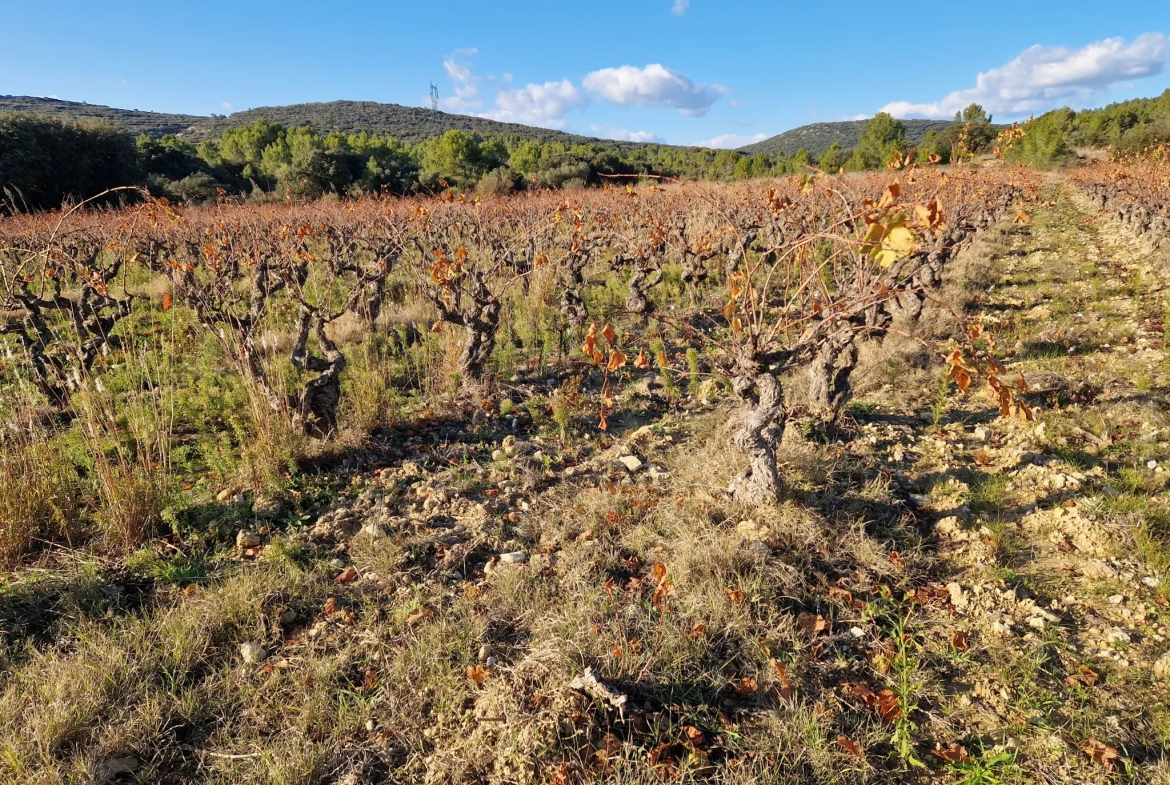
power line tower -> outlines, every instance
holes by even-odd
[[[433,132],[436,137],[441,135],[441,124],[439,114],[439,97],[438,88],[435,83],[430,83],[431,116],[432,118]]]

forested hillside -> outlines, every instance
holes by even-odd
[[[172,114],[147,111],[121,109],[105,106],[40,97],[0,95],[0,113],[17,112],[51,116],[56,119],[69,121],[88,120],[104,121],[119,129],[135,134],[145,134],[156,137],[183,132],[194,124],[210,119],[196,115]]]
[[[414,143],[437,137],[452,129],[487,135],[511,135],[544,143],[557,142],[570,145],[588,142],[611,148],[637,148],[640,143],[598,139],[571,134],[556,130],[503,122],[467,115],[453,114],[429,109],[366,101],[334,101],[325,103],[311,103],[249,109],[226,116],[203,118],[182,136],[193,141],[218,137],[227,129],[251,124],[260,118],[286,126],[307,126],[324,135],[335,132],[376,134]]]
[[[762,153],[769,155],[792,156],[802,149],[817,158],[825,153],[832,144],[836,143],[843,148],[856,148],[869,120],[848,121],[815,123],[790,130],[756,143],[739,148],[743,152],[751,154]],[[928,131],[941,132],[950,125],[950,121],[920,120],[903,120],[906,140],[911,144],[918,144]]]
[[[169,133],[193,142],[219,138],[225,130],[253,124],[258,119],[285,126],[309,126],[322,135],[337,132],[389,136],[404,142],[418,142],[437,137],[450,130],[497,135],[511,135],[544,143],[559,142],[572,145],[588,141],[609,148],[637,148],[641,143],[596,139],[554,130],[400,105],[365,101],[339,101],[255,108],[223,116],[181,115],[121,109],[48,98],[21,96],[0,96],[0,112],[11,111],[48,115],[64,120],[102,120],[129,132],[158,138]]]

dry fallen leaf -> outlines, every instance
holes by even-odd
[[[957,650],[962,651],[968,649],[968,642],[966,634],[963,632],[955,629],[951,634],[951,642],[953,647]]]
[[[346,584],[354,582],[358,577],[358,572],[353,566],[349,566],[340,574],[335,579],[335,584]]]
[[[371,691],[375,688],[378,676],[377,672],[371,669],[367,669],[364,676],[362,685],[357,688],[357,692],[362,693],[366,693]]]
[[[807,634],[814,637],[820,633],[827,632],[831,629],[831,622],[819,614],[815,615],[803,612],[797,616],[796,622],[796,626],[801,630]]]
[[[890,723],[902,717],[902,711],[900,706],[898,697],[890,690],[884,690],[878,694],[876,707],[884,722]]]
[[[430,617],[434,613],[430,609],[416,608],[406,616],[406,623],[409,625],[413,625],[424,618]]]
[[[1115,767],[1113,762],[1120,758],[1119,752],[1114,748],[1096,739],[1094,735],[1081,744],[1080,751],[1111,772]]]
[[[663,742],[655,746],[650,752],[647,757],[647,761],[651,767],[655,767],[661,764],[667,764],[670,759],[666,754],[669,750],[671,745],[669,743]]]
[[[770,663],[775,670],[780,681],[781,685],[779,692],[781,698],[785,700],[791,699],[794,693],[794,688],[789,679],[786,672],[786,665],[773,658],[769,660]]]
[[[482,684],[490,674],[490,672],[481,666],[475,665],[477,666],[467,666],[466,671],[468,679],[476,684]]]
[[[863,683],[850,684],[845,682],[842,687],[846,688],[855,696],[859,698],[869,706],[876,709],[884,721],[892,722],[901,717],[902,713],[898,697],[890,690],[883,690],[877,694],[873,693],[867,685]]]
[[[337,600],[333,597],[330,597],[325,601],[323,610],[326,615],[330,615],[334,613],[338,610]]]
[[[844,735],[839,735],[837,739],[837,744],[850,753],[859,757],[864,757],[864,753],[859,743],[855,740],[850,739]]]
[[[728,588],[726,592],[729,598],[736,604],[742,604],[745,599],[745,593],[739,588],[734,589]]]
[[[681,730],[685,743],[694,748],[698,748],[704,744],[706,740],[705,736],[701,730],[693,726],[687,725],[683,725]]]
[[[757,683],[755,679],[750,677],[742,677],[735,685],[735,692],[741,697],[753,694],[757,691]]]
[[[948,763],[961,763],[969,760],[969,756],[967,750],[957,742],[952,742],[945,747],[937,747],[931,752],[935,755]]]
[[[1099,674],[1086,666],[1081,665],[1077,673],[1072,674],[1065,678],[1066,683],[1070,685],[1080,684],[1087,687],[1095,684],[1099,678]]]

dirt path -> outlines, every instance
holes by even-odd
[[[1170,626],[1165,579],[1170,556],[1170,515],[1165,504],[1163,461],[1170,461],[1170,401],[1165,397],[1168,367],[1163,316],[1167,306],[1162,278],[1124,238],[1083,211],[1064,189],[1053,189],[1055,203],[995,241],[974,306],[999,345],[1009,379],[1026,378],[1037,421],[1004,421],[984,394],[938,394],[932,412],[898,421],[881,417],[863,427],[875,451],[884,453],[913,503],[935,518],[939,573],[946,581],[953,617],[934,620],[954,628],[952,651],[939,653],[932,672],[940,679],[923,690],[932,700],[931,722],[936,736],[983,737],[995,742],[974,765],[1041,782],[1166,781],[1165,751],[1170,740]]]

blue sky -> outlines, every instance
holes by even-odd
[[[1079,0],[897,5],[849,2],[799,3],[734,0],[597,0],[587,3],[501,1],[383,2],[155,2],[74,0],[0,0],[0,94],[39,95],[133,109],[206,114],[270,105],[348,99],[427,105],[430,82],[437,84],[444,109],[600,136],[732,147],[811,122],[867,116],[886,107],[902,116],[949,116],[958,105],[979,101],[999,119],[1015,119],[1066,104],[1076,108],[1159,93],[1170,85],[1170,5],[1167,1],[1098,3]]]

